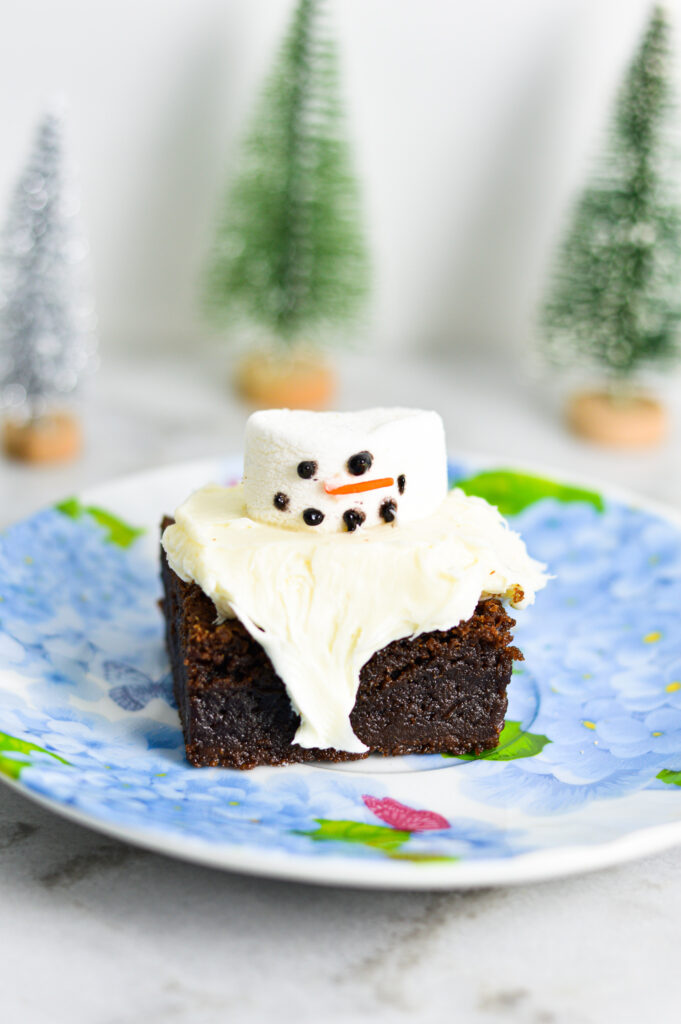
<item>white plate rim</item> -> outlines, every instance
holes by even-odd
[[[511,857],[437,863],[388,862],[329,856],[319,859],[287,852],[283,853],[232,844],[175,836],[157,828],[139,829],[121,823],[109,822],[33,790],[0,772],[0,783],[65,819],[99,833],[169,857],[205,866],[255,876],[320,885],[375,889],[449,890],[532,883],[597,871],[665,851],[681,843],[681,821],[639,828],[617,838],[592,844],[574,844],[536,850]],[[494,466],[533,475],[592,490],[607,499],[652,513],[681,529],[681,513],[670,506],[620,486],[600,483],[589,477],[560,471],[544,464],[463,451],[449,456],[452,462],[472,463],[482,469]],[[134,485],[136,481],[163,474],[200,473],[205,465],[208,477],[217,467],[241,460],[240,453],[233,453],[173,462],[114,477],[85,488],[78,495],[84,502],[96,502],[100,492]],[[38,513],[40,509],[4,527],[4,531]],[[166,510],[157,510],[159,520]]]

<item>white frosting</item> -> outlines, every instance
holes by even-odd
[[[368,749],[353,733],[349,720],[358,687],[360,670],[374,653],[394,640],[434,630],[446,630],[471,617],[481,595],[507,596],[519,608],[530,602],[547,580],[541,564],[530,558],[520,537],[511,531],[495,508],[458,490],[451,491],[431,515],[396,529],[383,525],[348,533],[326,533],[316,530],[283,530],[247,517],[244,486],[227,488],[211,484],[192,495],[175,513],[176,522],[165,530],[162,541],[172,569],[185,581],[195,581],[215,604],[219,617],[236,616],[269,656],[302,720],[294,741],[305,747],[331,747],[355,753]]]
[[[362,529],[385,522],[380,510],[385,501],[392,502],[393,523],[401,525],[431,515],[439,506],[447,493],[447,465],[444,428],[440,417],[434,412],[400,408],[386,409],[379,408],[350,413],[271,410],[254,413],[246,423],[244,489],[247,514],[257,521],[290,528],[327,532],[346,531],[343,512],[355,511],[363,516]],[[372,465],[363,473],[354,476],[348,468],[348,460],[360,453],[369,453]],[[307,525],[302,515],[307,508],[320,512],[324,518],[316,525]],[[312,477],[301,479],[297,466],[304,462],[315,466]],[[328,491],[357,486],[373,488],[352,493],[333,494]],[[281,505],[286,499],[286,508],[278,508],[274,501],[277,494]]]

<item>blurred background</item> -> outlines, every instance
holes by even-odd
[[[568,436],[561,425],[552,382],[532,374],[532,324],[551,252],[570,197],[581,184],[619,83],[642,34],[651,7],[642,0],[482,0],[475,4],[429,0],[335,0],[330,6],[342,61],[342,88],[373,266],[373,289],[367,324],[352,350],[338,349],[342,383],[336,404],[344,408],[393,403],[433,406],[444,414],[451,445],[635,484],[654,495],[681,501],[681,487],[673,479],[675,436],[653,455],[602,452]],[[295,5],[289,0],[63,0],[59,3],[8,0],[0,13],[0,198],[7,203],[48,97],[57,92],[68,98],[70,144],[79,166],[84,222],[89,236],[102,363],[89,393],[86,455],[77,465],[38,471],[4,462],[0,484],[12,492],[12,518],[75,485],[160,462],[238,450],[247,409],[235,399],[226,380],[231,350],[199,314],[198,282],[215,230],[217,205],[237,165],[239,148],[258,89],[271,66]],[[665,4],[673,26],[681,17],[681,1]],[[676,45],[674,74],[681,65],[681,49]]]
[[[473,4],[429,0],[345,0],[331,4],[343,60],[343,89],[375,266],[371,344],[388,352],[438,350],[452,356],[482,346],[495,353],[524,348],[553,233],[571,190],[580,184],[586,162],[623,70],[637,44],[650,5],[639,0],[486,0]],[[29,0],[5,4],[0,35],[0,117],[3,128],[0,195],[7,196],[23,161],[46,98],[58,90],[68,98],[70,130],[80,169],[84,208],[93,257],[103,353],[120,348],[183,348],[206,335],[197,311],[197,279],[212,236],[216,210],[256,94],[294,10],[290,0],[97,0],[63,0],[57,5]]]

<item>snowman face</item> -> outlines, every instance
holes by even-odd
[[[311,505],[302,510],[302,520],[309,527],[322,525],[327,515],[331,516],[349,532],[353,532],[368,521],[395,522],[398,505],[395,492],[395,486],[401,495],[406,489],[406,474],[400,474],[396,477],[376,477],[371,471],[374,464],[374,456],[368,450],[352,453],[346,461],[344,471],[320,480],[319,463],[315,460],[303,460],[295,467],[298,477],[312,482],[312,486],[295,490],[327,510]],[[278,492],[274,497],[275,508],[289,511],[290,496],[283,492]]]
[[[247,425],[244,484],[247,513],[251,518],[289,528],[352,533],[363,527],[406,522],[432,514],[446,495],[446,462],[443,427],[437,414],[403,409],[376,409],[358,413],[319,413],[275,410],[253,414]]]

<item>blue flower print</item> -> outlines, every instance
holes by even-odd
[[[368,843],[317,841],[311,838],[320,820],[360,824],[370,831],[382,825],[362,800],[367,793],[445,815],[449,828],[413,833],[398,851],[417,858],[495,859],[513,857],[538,846],[583,839],[570,831],[578,810],[596,807],[590,819],[615,835],[629,827],[627,800],[652,787],[660,791],[647,813],[658,822],[678,819],[679,786],[664,783],[661,773],[681,770],[681,633],[677,624],[681,601],[681,530],[656,515],[617,502],[561,501],[548,496],[525,507],[510,523],[524,536],[531,554],[547,563],[554,578],[530,608],[517,614],[516,642],[526,655],[513,676],[509,693],[509,719],[547,740],[535,754],[509,761],[444,759],[438,756],[405,758],[394,773],[379,774],[368,761],[358,773],[298,767],[248,772],[188,767],[165,654],[156,554],[150,534],[124,548],[108,542],[107,533],[90,515],[73,518],[53,510],[42,512],[0,536],[0,733],[27,744],[18,784],[29,790],[103,821],[205,842],[284,852],[303,857],[387,858],[385,851]],[[419,805],[413,790],[415,760],[432,799]]]

